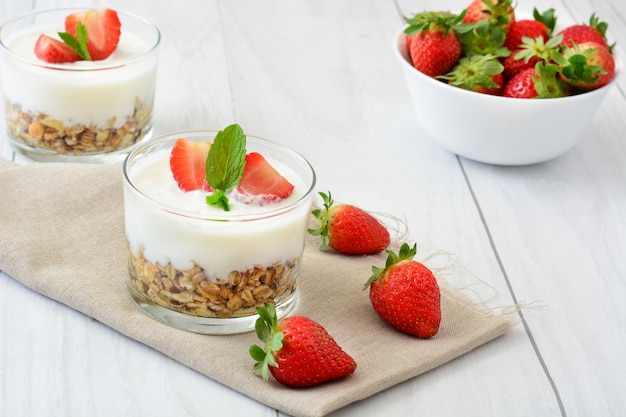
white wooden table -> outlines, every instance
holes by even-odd
[[[157,134],[186,129],[221,128],[236,121],[249,133],[282,142],[302,152],[317,170],[319,190],[332,190],[336,199],[405,218],[422,255],[441,249],[454,253],[467,270],[459,270],[451,280],[494,310],[516,304],[527,305],[520,314],[522,324],[505,336],[435,370],[334,413],[338,416],[626,416],[626,151],[626,76],[610,93],[582,141],[568,153],[548,163],[524,167],[494,167],[459,158],[427,140],[415,120],[400,68],[391,53],[392,38],[406,15],[426,9],[463,9],[463,0],[302,0],[298,1],[114,0],[93,3],[142,14],[156,23],[162,32],[155,129]],[[5,273],[0,273],[0,416],[273,416],[282,414],[217,383],[67,307],[28,290]],[[545,0],[538,7],[543,10],[553,6],[563,19],[585,22],[593,11],[609,23],[609,31],[623,56],[626,33],[623,0]],[[32,9],[85,2],[52,0],[3,0],[0,4],[0,21]],[[18,161],[3,139],[0,143],[0,156]],[[531,10],[536,4],[520,0],[518,10]]]

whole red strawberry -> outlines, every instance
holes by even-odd
[[[411,18],[404,18],[410,26],[404,31],[407,35],[407,47],[413,66],[422,73],[434,77],[447,73],[459,61],[462,51],[462,47],[460,42],[452,28],[459,16],[446,12],[425,12],[416,14]]]
[[[547,27],[539,21],[527,19],[517,21],[511,28],[508,33],[504,45],[511,50],[517,49],[523,42],[523,37],[534,39],[540,38],[547,42],[549,36]]]
[[[553,56],[558,56],[560,47],[560,37],[554,37],[545,42],[542,36],[533,39],[524,37],[521,45],[502,61],[504,67],[503,71],[505,82],[507,82],[518,73],[529,68],[534,68],[538,62],[548,63],[552,61]]]
[[[270,303],[256,309],[259,316],[255,326],[258,337],[265,345],[264,349],[255,344],[250,347],[249,353],[256,362],[254,366],[254,372],[262,377],[265,381],[269,380],[269,372],[281,384],[291,387],[307,387],[347,377],[355,372],[357,365],[353,358],[342,349],[322,325],[306,317],[300,316],[287,317],[278,323],[277,316],[274,308]]]
[[[341,204],[335,205],[330,192],[326,193],[320,192],[324,205],[323,209],[313,210],[312,214],[320,221],[317,228],[308,230],[309,234],[321,236],[320,249],[324,248],[328,245],[340,253],[354,255],[370,254],[380,252],[390,244],[390,234],[386,227],[370,214],[360,208],[347,204]]]
[[[503,66],[495,56],[487,55],[473,55],[461,59],[458,65],[454,67],[452,71],[444,76],[438,78],[446,81],[451,85],[471,91],[487,94],[498,95],[501,93],[503,86]]]
[[[534,68],[528,68],[515,75],[505,86],[503,93],[503,97],[518,98],[536,98],[538,94],[535,88],[534,79],[537,77]]]
[[[536,8],[533,11],[533,19],[525,19],[516,21],[510,28],[507,34],[506,40],[504,45],[512,51],[520,47],[524,42],[523,38],[527,38],[535,40],[540,37],[543,42],[547,42],[556,24],[555,9],[550,9],[541,14]]]
[[[573,47],[565,47],[563,51],[564,60],[558,62],[562,65],[561,72],[561,78],[569,85],[579,90],[587,91],[599,88],[609,83],[615,76],[615,61],[609,50],[602,45],[592,41],[588,41],[580,44],[573,43]]]
[[[540,60],[540,58],[536,56],[529,57],[528,59],[521,58],[517,58],[518,54],[523,50],[517,49],[512,51],[512,53],[501,62],[504,68],[503,73],[503,77],[506,83],[510,80],[516,75],[521,72],[527,69],[532,69]]]
[[[402,332],[422,338],[431,338],[438,332],[441,320],[440,291],[437,281],[432,272],[424,265],[412,259],[416,253],[416,244],[411,248],[408,244],[404,243],[397,254],[387,249],[388,257],[384,268],[372,267],[373,274],[364,287],[370,289],[370,298],[373,308],[380,317],[396,329]]]
[[[594,12],[591,17],[588,24],[576,24],[563,29],[558,35],[562,36],[562,44],[568,46],[573,46],[573,43],[579,44],[590,41],[595,42],[607,48],[610,48],[606,40],[606,30],[608,29],[608,25],[606,22],[602,22],[596,17]]]
[[[473,0],[467,8],[462,23],[473,23],[484,19],[497,26],[499,26],[508,31],[515,21],[515,17],[514,8],[511,0]]]
[[[505,85],[502,96],[506,97],[515,98],[539,98],[562,97],[567,94],[557,76],[560,67],[554,64],[546,64],[539,62],[534,67],[522,71],[516,75],[509,81]]]

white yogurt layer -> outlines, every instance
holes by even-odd
[[[164,265],[171,263],[178,270],[190,269],[195,263],[204,268],[211,278],[227,278],[230,271],[245,271],[257,265],[268,267],[278,262],[283,263],[301,255],[307,232],[307,220],[311,209],[310,198],[305,203],[293,205],[308,191],[308,187],[292,170],[275,160],[267,159],[278,171],[295,186],[291,196],[280,202],[263,205],[247,204],[237,200],[234,192],[230,194],[231,211],[226,212],[217,207],[206,205],[205,198],[209,193],[199,191],[187,192],[180,190],[172,176],[169,165],[169,150],[163,150],[153,154],[133,167],[128,175],[136,190],[124,183],[126,235],[132,250],[137,253],[143,247],[145,258],[151,262]],[[244,214],[249,220],[236,220]],[[230,220],[209,220],[217,217]]]
[[[134,114],[136,98],[147,104],[153,103],[154,97],[157,64],[156,51],[139,60],[131,59],[145,54],[152,47],[136,36],[123,30],[116,50],[107,60],[95,61],[81,61],[52,67],[34,56],[34,46],[40,34],[45,33],[57,39],[58,28],[53,28],[37,26],[21,32],[6,41],[6,47],[20,58],[8,55],[1,73],[4,98],[13,104],[21,105],[22,111],[33,114],[46,114],[48,118],[62,121],[66,126],[81,125],[106,128],[122,126]],[[108,126],[111,120],[115,120],[112,126]]]

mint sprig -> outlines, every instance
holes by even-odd
[[[243,174],[245,164],[246,146],[246,137],[241,127],[237,124],[233,124],[218,132],[211,146],[207,157],[205,169],[207,182],[215,192],[213,194],[206,197],[206,203],[210,205],[217,205],[222,207],[226,211],[230,211],[229,199],[226,194],[238,184]]]
[[[61,39],[67,45],[73,50],[79,54],[83,60],[92,60],[88,50],[88,35],[85,25],[78,21],[76,28],[76,36],[75,36],[68,32],[59,32],[58,34]]]

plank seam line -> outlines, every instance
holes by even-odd
[[[458,163],[475,206],[477,210],[489,242],[491,248],[508,289],[509,293],[513,299],[514,305],[518,305],[518,301],[511,283],[496,246],[486,219],[474,192],[472,185],[466,172],[460,156],[455,155]],[[566,417],[566,412],[559,392],[537,344],[530,328],[524,316],[522,309],[518,309],[517,312],[519,316],[526,334],[529,340],[537,358],[552,389],[559,406],[561,416]]]

